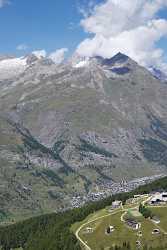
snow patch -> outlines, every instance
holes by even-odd
[[[74,68],[80,68],[85,67],[89,65],[89,59],[88,59],[81,61],[74,65]]]
[[[22,57],[18,58],[7,59],[0,61],[0,77],[1,79],[5,79],[21,74],[25,70],[27,66],[27,62],[25,57]]]

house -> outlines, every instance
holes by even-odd
[[[115,230],[114,227],[115,226],[109,226],[110,232],[113,232]]]
[[[154,195],[149,202],[151,205],[156,205],[164,203],[167,203],[167,193],[165,192],[161,193],[158,193],[154,194]]]
[[[132,229],[137,230],[140,228],[140,224],[134,220],[130,219],[127,219],[126,222],[127,225],[132,228]]]
[[[154,229],[152,232],[152,234],[160,234],[160,230],[158,229]]]
[[[107,235],[108,234],[112,234],[110,233],[114,232],[115,229],[114,226],[109,226],[106,230]]]
[[[167,192],[163,192],[162,194],[162,198],[166,203],[167,201]]]
[[[86,228],[86,233],[93,233],[93,228],[89,227]]]
[[[122,201],[121,201],[115,200],[117,201],[112,202],[112,209],[116,209],[121,207],[122,205]]]

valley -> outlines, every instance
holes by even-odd
[[[167,101],[166,103],[167,85],[156,78],[146,69],[142,67],[126,55],[119,53],[107,60],[101,57],[90,57],[88,62],[77,64],[85,59],[77,56],[69,61],[59,65],[46,58],[29,55],[24,58],[16,59],[7,58],[10,67],[12,67],[11,74],[0,74],[0,169],[1,195],[1,210],[5,222],[7,216],[11,222],[14,218],[25,217],[56,211],[60,211],[72,207],[79,206],[88,201],[106,197],[112,193],[129,190],[135,179],[140,181],[144,177],[162,176],[166,174],[167,131],[166,120]],[[2,59],[0,71],[3,71],[4,64]],[[24,60],[24,67],[20,67]],[[121,187],[122,183],[128,184]],[[9,65],[5,62],[5,68]]]

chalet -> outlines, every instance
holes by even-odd
[[[107,235],[108,234],[112,234],[110,233],[114,232],[115,229],[114,226],[109,226],[106,230]]]
[[[89,227],[86,228],[86,233],[93,233],[93,228]]]
[[[152,234],[160,234],[160,230],[158,229],[154,229],[152,232]]]
[[[132,228],[132,229],[137,230],[140,228],[140,224],[134,220],[130,219],[127,219],[126,222],[127,225]]]
[[[112,209],[122,208],[121,207],[122,205],[122,201],[121,201],[115,200],[117,201],[112,202]]]

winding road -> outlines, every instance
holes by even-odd
[[[118,210],[106,215],[98,217],[95,219],[89,221],[81,225],[77,230],[75,234],[78,240],[82,243],[86,250],[92,250],[87,244],[87,243],[82,240],[79,235],[80,231],[87,225],[88,225],[93,222],[97,221],[103,218],[108,217],[115,214],[119,213],[121,211],[126,211],[124,210],[119,210],[121,209]]]

